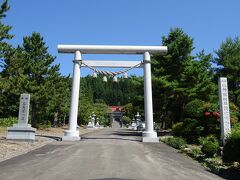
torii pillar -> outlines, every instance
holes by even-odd
[[[152,91],[151,72],[151,67],[150,56],[149,52],[145,52],[143,56],[144,56],[144,96],[144,107],[145,117],[146,129],[142,134],[142,141],[145,142],[157,142],[160,140],[157,138],[157,134],[154,130],[153,113],[152,95]]]
[[[75,57],[73,61],[74,65],[73,70],[72,85],[71,96],[71,100],[69,118],[69,129],[64,131],[64,135],[62,139],[64,141],[71,141],[80,140],[79,131],[77,128],[77,122],[78,110],[79,98],[80,80],[80,74],[81,58],[82,60],[80,51],[76,51],[75,53]]]
[[[151,71],[150,53],[152,54],[154,53],[163,54],[167,52],[167,46],[120,46],[86,45],[58,45],[58,53],[75,53],[74,65],[72,83],[71,101],[70,112],[69,125],[69,129],[65,131],[64,135],[63,140],[72,141],[78,140],[80,139],[79,135],[79,131],[77,129],[78,100],[79,98],[80,74],[81,61],[82,61],[81,55],[84,54],[143,54],[144,64],[144,100],[145,116],[146,130],[142,134],[142,142],[158,142],[157,134],[154,130],[153,115],[152,94]],[[97,64],[102,67],[120,67],[118,68],[125,67],[131,67],[130,65],[134,64],[134,62],[127,62],[129,61],[115,63],[117,62],[115,61],[108,62],[104,61],[92,61],[91,64]],[[88,61],[83,62],[86,64]]]

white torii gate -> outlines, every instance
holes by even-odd
[[[74,53],[75,55],[73,72],[72,85],[71,97],[69,125],[69,129],[64,132],[63,140],[70,141],[80,140],[79,132],[77,129],[78,103],[79,99],[80,77],[80,69],[83,62],[87,65],[93,67],[100,67],[123,68],[129,68],[134,66],[140,63],[139,61],[92,61],[82,60],[82,54],[143,54],[144,82],[144,100],[145,116],[146,130],[142,134],[142,142],[158,142],[157,134],[154,130],[153,118],[152,95],[151,71],[150,54],[163,54],[167,52],[167,46],[119,46],[97,45],[58,45],[58,53]]]

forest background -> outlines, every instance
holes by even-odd
[[[202,107],[203,110],[201,116],[204,116],[206,112],[218,112],[218,97],[217,82],[219,77],[228,77],[229,98],[231,103],[231,122],[238,122],[239,117],[240,95],[239,86],[240,78],[239,74],[240,66],[240,42],[239,37],[228,37],[220,44],[218,49],[210,54],[206,54],[203,50],[197,53],[193,53],[194,48],[194,38],[185,33],[183,29],[179,28],[171,28],[168,35],[162,37],[161,45],[168,46],[168,53],[163,56],[157,55],[152,57],[152,72],[154,119],[155,123],[164,128],[171,128],[173,124],[183,121],[189,117],[197,119],[199,116],[198,108],[193,107]],[[51,125],[54,121],[54,117],[58,119],[59,124],[67,123],[70,101],[71,81],[71,77],[61,75],[59,71],[60,65],[54,63],[55,57],[49,53],[47,43],[39,32],[34,32],[30,35],[23,37],[23,43],[14,48],[9,42],[14,36],[11,32],[12,27],[3,22],[9,9],[8,1],[3,1],[0,10],[0,118],[6,118],[17,117],[18,113],[19,99],[21,93],[29,93],[31,96],[30,121],[35,128],[41,125]],[[101,75],[94,79],[91,75],[81,78],[81,84],[78,124],[87,124],[89,115],[93,112],[99,117],[100,123],[104,125],[109,125],[108,112],[108,106],[119,105],[125,108],[124,123],[129,124],[131,120],[138,111],[144,119],[143,77],[133,75],[126,79],[120,77],[118,82],[113,82],[110,77],[107,82],[103,82]]]

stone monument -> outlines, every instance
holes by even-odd
[[[137,124],[135,119],[133,117],[131,124],[132,131],[133,130],[137,130]]]
[[[224,146],[225,142],[225,141],[229,133],[231,132],[230,117],[229,105],[228,92],[227,78],[223,77],[220,77],[219,80],[218,84],[219,94],[220,113],[221,123],[221,139]]]
[[[87,127],[88,128],[94,128],[94,127],[91,121],[89,121]]]
[[[94,123],[92,119],[92,118],[91,114],[89,117],[89,121],[87,127],[89,129],[90,129],[94,128],[94,124],[92,123]]]
[[[100,128],[101,127],[98,121],[97,122],[95,126],[96,128]]]
[[[35,135],[36,129],[31,127],[30,123],[29,125],[28,123],[29,109],[30,99],[30,95],[28,94],[21,94],[20,100],[19,111],[18,119],[18,123],[13,125],[13,126],[8,128],[7,137],[7,139],[16,140],[22,140],[31,141],[35,141]]]

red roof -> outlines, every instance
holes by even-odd
[[[111,106],[108,108],[110,108],[112,112],[118,111],[121,112],[123,108],[120,106]]]

